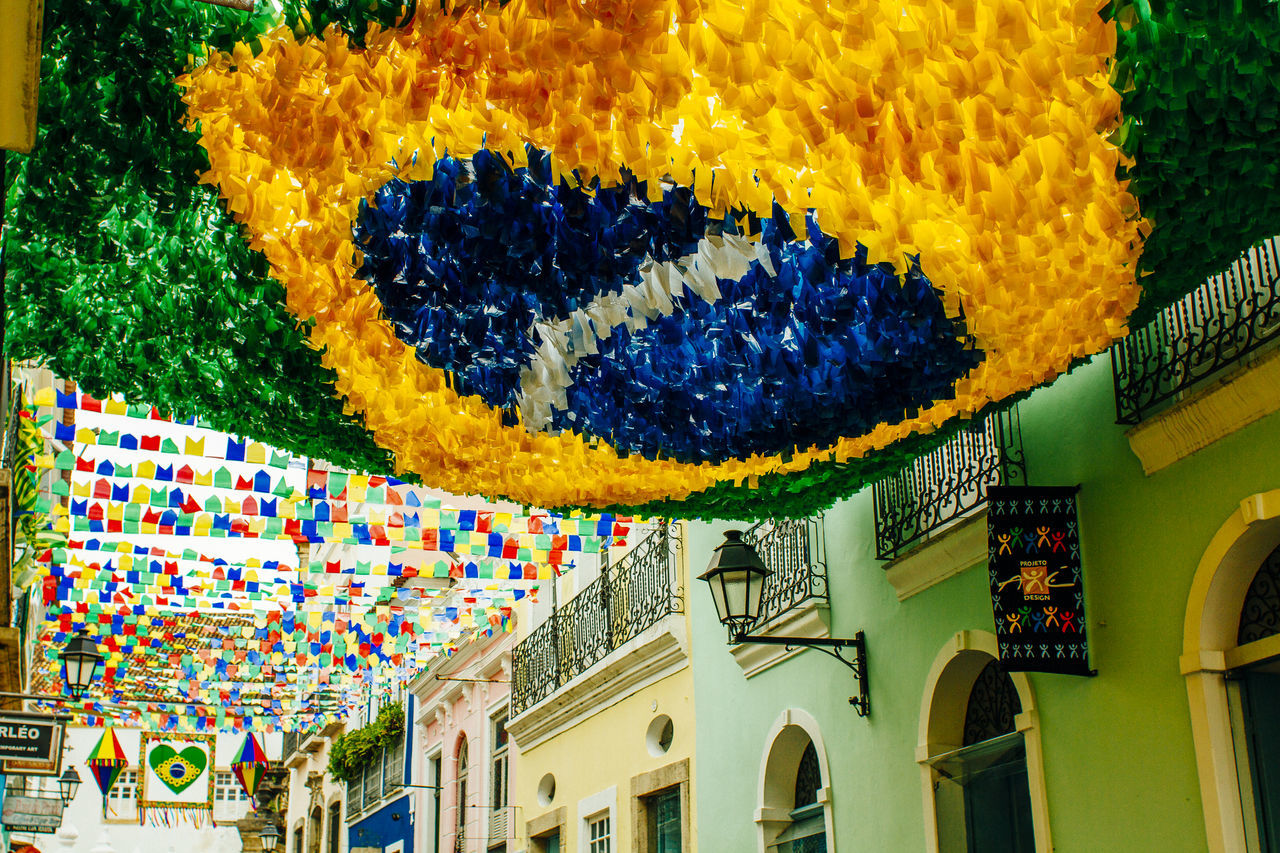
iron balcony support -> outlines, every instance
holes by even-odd
[[[848,700],[860,717],[869,716],[870,705],[866,647],[864,631],[857,631],[852,638],[809,638],[795,637],[735,635],[733,643],[751,643],[784,646],[789,651],[801,648],[812,648],[838,660],[852,670],[858,686],[859,695]],[[851,649],[853,657],[849,660],[841,653],[845,649]]]

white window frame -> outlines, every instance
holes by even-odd
[[[106,822],[136,822],[138,817],[138,798],[141,781],[140,768],[130,766],[125,769],[110,790],[108,798],[108,810],[105,818]],[[118,796],[116,792],[125,790],[130,791],[129,796]]]
[[[613,853],[613,830],[612,815],[607,811],[590,817],[586,819],[587,831],[587,841],[589,853]],[[603,827],[603,834],[597,834],[597,829]]]
[[[214,788],[213,794],[214,800],[212,815],[215,825],[222,823],[233,823],[248,812],[250,799],[231,770],[215,769],[213,778]],[[220,793],[229,795],[220,797]]]
[[[598,853],[591,848],[590,835],[592,822],[607,818],[609,822],[608,853],[620,853],[616,846],[618,837],[617,826],[617,785],[616,785],[580,800],[578,806],[579,841],[578,846],[579,853]]]

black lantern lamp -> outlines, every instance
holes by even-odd
[[[860,716],[868,716],[870,708],[865,639],[862,631],[857,631],[852,639],[832,638],[808,638],[769,636],[750,636],[746,633],[759,618],[765,580],[770,572],[754,547],[743,540],[741,530],[727,530],[724,543],[716,548],[707,571],[698,578],[708,582],[720,622],[730,629],[732,643],[751,643],[786,646],[788,650],[799,648],[813,648],[838,660],[852,670],[859,687],[859,695],[848,700]],[[847,659],[842,653],[846,648],[851,651],[852,659]]]
[[[273,819],[268,816],[268,820],[263,826],[259,834],[262,850],[266,853],[273,853],[277,848],[280,838],[280,832]]]
[[[742,532],[738,530],[726,530],[725,541],[716,548],[707,571],[698,578],[709,584],[720,622],[730,628],[732,636],[736,637],[744,633],[758,620],[765,581],[770,572],[752,546],[742,540]]]
[[[82,780],[74,767],[68,767],[58,781],[60,797],[65,807],[74,799]]]
[[[105,660],[86,629],[80,629],[74,637],[70,639],[59,657],[63,664],[65,683],[73,698],[79,699],[87,691],[95,676],[97,666]]]

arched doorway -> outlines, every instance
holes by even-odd
[[[1280,712],[1280,595],[1280,489],[1247,497],[1215,535],[1200,562],[1190,593],[1184,631],[1184,652],[1181,663],[1187,686],[1207,835],[1211,851],[1247,851],[1251,853],[1280,852]]]
[[[922,707],[917,759],[922,772],[927,850],[931,853],[965,853],[971,851],[1022,853],[1051,850],[1038,725],[1030,682],[1023,673],[1007,673],[998,661],[996,638],[986,631],[963,631],[954,636],[939,653],[930,672]]]
[[[835,850],[832,835],[829,773],[820,732],[813,716],[797,709],[787,709],[773,726],[761,769],[759,818],[760,848],[765,853],[828,853]]]

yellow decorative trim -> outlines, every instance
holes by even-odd
[[[686,496],[721,482],[802,471],[819,458],[848,461],[1044,382],[1120,336],[1141,292],[1134,273],[1146,224],[1117,172],[1125,157],[1107,136],[1119,123],[1120,97],[1108,83],[1116,42],[1115,27],[1072,1],[1041,3],[1032,12],[1002,0],[901,2],[775,0],[769,15],[792,26],[767,27],[732,0],[709,0],[697,9],[674,0],[638,0],[622,15],[595,13],[594,3],[463,4],[448,14],[422,3],[411,27],[371,34],[361,51],[336,32],[300,41],[284,27],[232,52],[215,54],[179,81],[211,162],[205,181],[215,183],[286,291],[291,312],[315,323],[309,339],[337,376],[335,388],[402,468],[431,476],[434,485],[461,493],[499,494],[544,505],[631,504]],[[956,385],[956,395],[865,433],[803,452],[697,465],[625,455],[569,429],[557,436],[502,424],[501,413],[454,390],[446,372],[423,364],[380,314],[378,296],[356,274],[352,226],[361,202],[390,179],[427,180],[440,156],[468,157],[487,147],[523,167],[526,143],[547,151],[560,175],[615,184],[626,168],[651,188],[673,179],[718,214],[735,207],[769,216],[774,201],[796,218],[811,209],[849,257],[861,242],[871,261],[903,266],[915,254],[951,309],[961,309],[986,359]]]
[[[1267,653],[1280,653],[1280,637],[1272,637],[1239,648],[1236,644],[1241,608],[1249,586],[1266,556],[1280,543],[1280,489],[1247,496],[1214,535],[1199,562],[1188,597],[1181,668],[1186,680],[1192,729],[1209,853],[1242,853],[1246,850],[1245,819],[1240,800],[1240,787],[1225,674],[1229,668],[1256,660]]]
[[[1145,473],[1150,475],[1280,409],[1280,350],[1275,350],[1261,357],[1254,363],[1232,373],[1169,409],[1153,416],[1126,432],[1131,448],[1142,464]]]

